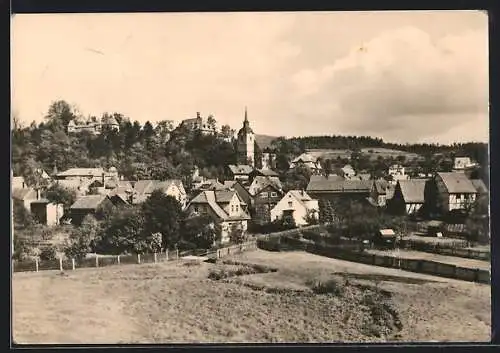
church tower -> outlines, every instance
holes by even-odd
[[[254,151],[255,137],[253,132],[250,127],[247,115],[247,109],[245,106],[245,114],[244,118],[243,127],[238,131],[237,138],[237,163],[247,165],[254,166]]]

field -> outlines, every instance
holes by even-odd
[[[178,343],[201,342],[362,342],[397,341],[490,341],[490,286],[347,262],[300,252],[277,253],[255,250],[225,259],[239,263],[227,264],[196,263],[185,261],[156,264],[119,266],[71,271],[61,274],[56,271],[33,273],[15,273],[13,279],[13,320],[14,340],[18,343]]]

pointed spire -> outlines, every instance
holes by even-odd
[[[246,105],[245,108],[244,122],[248,122],[247,109]]]

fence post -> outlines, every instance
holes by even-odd
[[[179,251],[180,250],[176,249],[176,260],[180,259],[179,258]]]
[[[140,254],[137,254],[138,260],[138,264],[142,263],[141,262]]]
[[[60,256],[59,259],[59,263],[60,271],[63,272],[63,265],[62,256]]]
[[[96,267],[99,267],[98,255],[96,253]]]
[[[39,262],[38,257],[35,257],[35,262],[36,272],[40,271],[39,270]]]
[[[157,255],[155,251],[154,256],[154,263],[157,263]]]
[[[120,264],[120,255],[117,256],[117,262],[119,266]]]
[[[75,260],[76,259],[72,258],[72,269],[74,272],[75,268]]]
[[[169,257],[168,248],[166,251],[166,261],[168,262],[169,261]]]

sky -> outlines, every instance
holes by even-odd
[[[236,130],[241,126],[246,106],[251,126],[256,133],[277,136],[298,136],[331,134],[372,136],[398,143],[488,141],[489,130],[488,105],[488,28],[487,13],[478,11],[403,11],[397,12],[290,12],[246,13],[145,13],[123,14],[25,14],[13,16],[11,24],[12,112],[25,124],[42,120],[52,101],[62,99],[76,106],[82,114],[99,116],[106,112],[119,112],[139,122],[167,120],[179,121],[193,117],[199,112],[204,116],[213,114],[219,125],[228,124]]]

